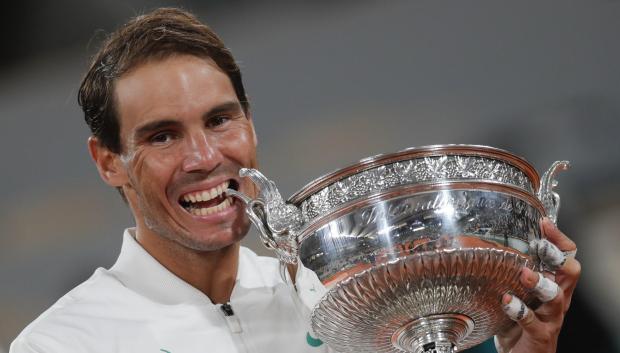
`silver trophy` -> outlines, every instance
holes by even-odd
[[[243,200],[250,219],[259,230],[264,244],[275,251],[282,264],[282,276],[287,279],[285,265],[297,264],[297,277],[293,285],[310,321],[313,333],[338,352],[455,352],[477,345],[512,323],[501,309],[500,297],[509,291],[535,307],[539,304],[532,294],[522,288],[518,280],[522,266],[541,271],[543,266],[530,247],[530,243],[541,238],[539,220],[545,215],[556,221],[560,198],[554,191],[556,171],[568,169],[568,161],[555,162],[542,178],[528,162],[506,151],[485,146],[465,145],[438,145],[411,149],[372,157],[314,180],[285,202],[274,184],[255,169],[242,169],[239,175],[250,178],[259,188],[258,198],[252,199],[234,190],[228,192]]]

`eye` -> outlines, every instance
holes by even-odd
[[[221,126],[227,123],[231,118],[225,115],[217,115],[219,116],[214,116],[208,119],[207,123],[207,127],[212,128]]]
[[[158,145],[166,144],[172,141],[175,137],[173,133],[168,131],[165,131],[157,133],[149,138],[149,141],[151,144]]]

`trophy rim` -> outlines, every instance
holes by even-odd
[[[408,195],[439,191],[444,190],[482,190],[493,192],[501,193],[519,198],[527,203],[539,211],[543,216],[547,215],[545,209],[541,201],[533,195],[519,188],[513,186],[490,181],[480,180],[475,181],[447,181],[417,184],[401,186],[397,188],[379,191],[368,195],[362,198],[350,201],[331,210],[323,215],[313,219],[304,226],[298,236],[297,241],[301,244],[317,230],[331,221],[351,212],[352,210],[368,206],[380,201],[392,199]]]
[[[335,182],[344,178],[382,165],[416,158],[433,157],[448,155],[462,155],[491,158],[500,160],[513,166],[524,172],[531,182],[535,193],[540,188],[540,176],[532,164],[522,157],[503,149],[484,145],[464,144],[437,144],[417,147],[411,147],[395,152],[376,155],[364,158],[353,164],[346,167],[334,170],[315,179],[308,183],[288,199],[288,202],[298,206],[306,199],[312,195]]]

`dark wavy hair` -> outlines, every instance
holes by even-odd
[[[114,94],[114,86],[115,80],[145,61],[153,59],[162,59],[175,54],[188,54],[212,59],[230,78],[236,94],[243,108],[247,113],[249,104],[242,81],[240,70],[233,57],[220,38],[206,25],[200,22],[194,15],[176,8],[160,8],[147,14],[136,17],[108,36],[94,57],[87,72],[82,81],[78,94],[78,102],[84,113],[85,120],[94,136],[98,138],[100,144],[115,153],[120,154],[123,149],[120,139],[120,125],[115,107]]]

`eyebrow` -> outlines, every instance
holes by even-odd
[[[237,101],[229,101],[218,105],[214,107],[202,116],[204,117],[202,118],[207,118],[214,115],[225,112],[228,112],[236,110],[241,110],[241,106],[239,102]]]
[[[158,120],[147,123],[141,126],[135,131],[134,136],[136,140],[140,140],[140,139],[154,131],[156,131],[165,127],[177,126],[181,124],[178,121],[170,119],[164,119],[162,120]]]
[[[168,127],[177,126],[181,124],[178,120],[170,119],[160,119],[162,120],[157,120],[144,124],[135,130],[134,137],[138,140],[154,131],[164,128]],[[203,120],[207,120],[211,116],[226,112],[241,110],[241,104],[237,101],[229,101],[218,105],[214,107],[204,114],[203,115]]]

